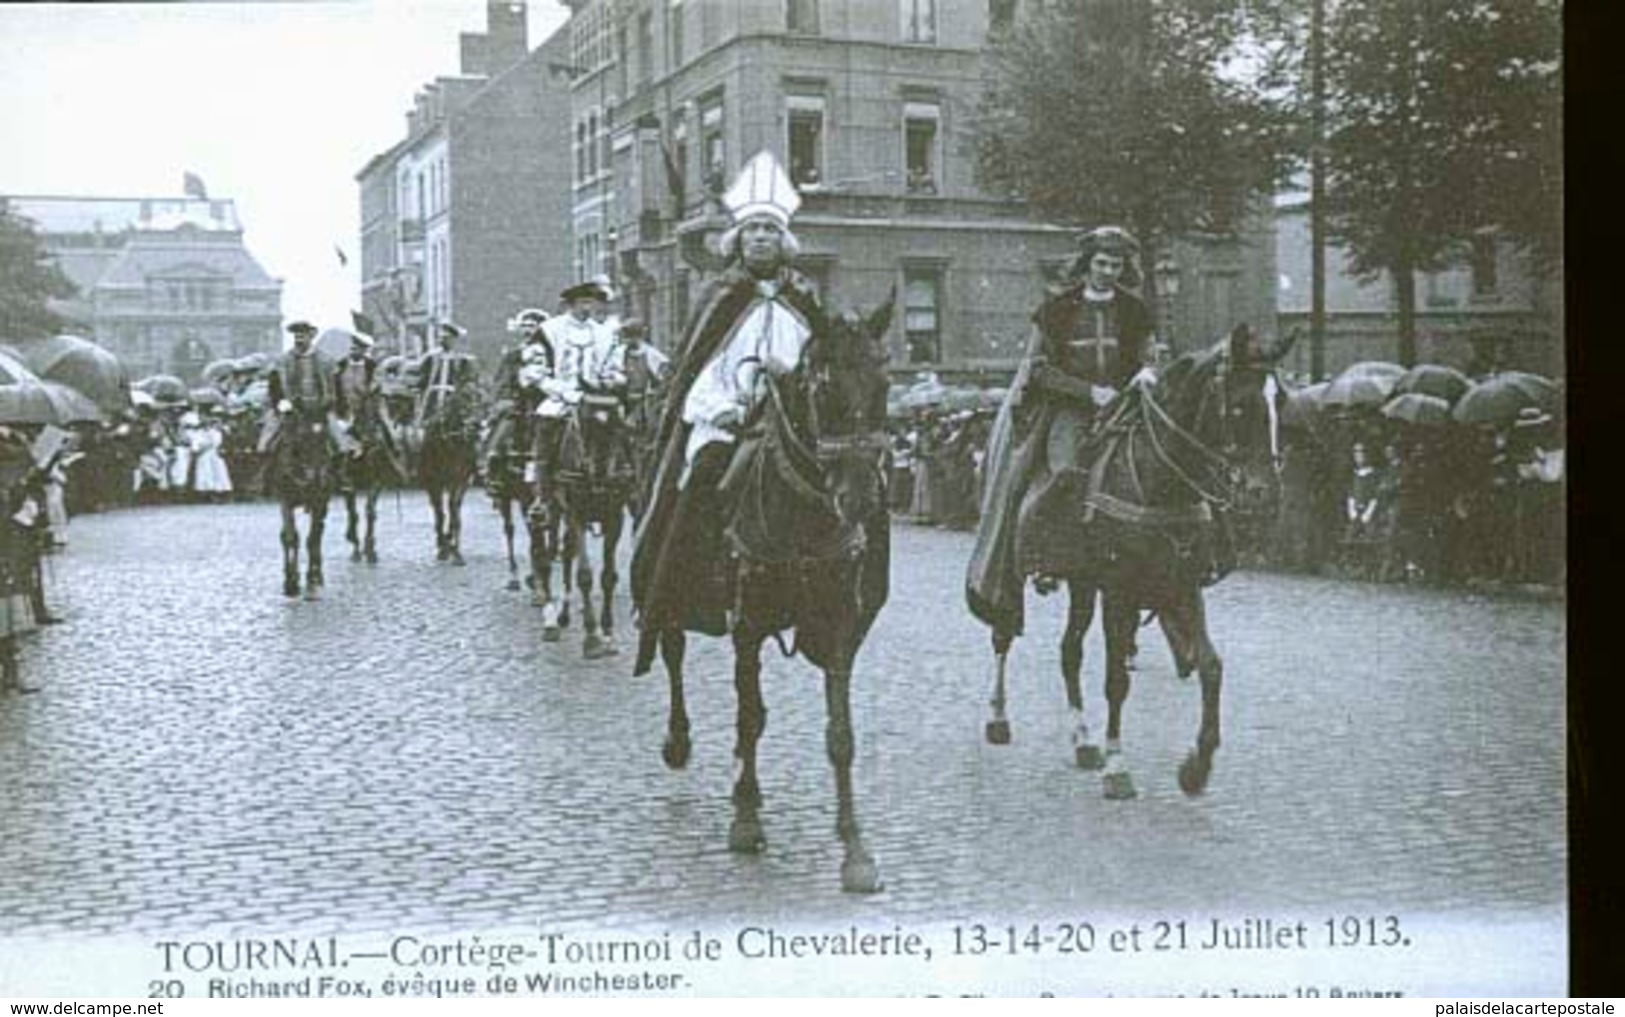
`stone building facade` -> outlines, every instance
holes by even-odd
[[[508,339],[505,324],[520,307],[547,302],[571,278],[568,192],[558,183],[567,177],[568,80],[554,69],[568,59],[562,33],[532,51],[528,50],[525,3],[493,1],[487,5],[487,32],[462,35],[461,75],[436,79],[416,96],[403,140],[370,160],[356,176],[360,194],[363,310],[378,323],[385,342],[414,356],[432,346],[433,325],[453,320],[471,332],[466,347],[489,368]]]
[[[750,155],[767,148],[785,165],[804,197],[794,228],[803,246],[802,264],[837,304],[874,306],[895,290],[898,305],[889,337],[894,371],[997,380],[1009,374],[1024,349],[1030,315],[1048,275],[1074,253],[1073,230],[1033,220],[1021,203],[989,196],[976,185],[973,115],[981,90],[982,53],[992,18],[1013,13],[985,0],[778,0],[748,4],[713,0],[577,0],[571,3],[572,221],[576,275],[609,275],[627,309],[649,320],[657,343],[673,342],[705,274],[717,262],[706,241],[724,224],[716,196]],[[1267,212],[1245,236],[1181,242],[1161,269],[1163,331],[1177,349],[1203,342],[1245,319],[1269,334],[1275,328],[1274,239]]]
[[[243,228],[231,199],[16,196],[6,199],[13,210],[33,222],[47,250],[79,292],[60,308],[75,330],[117,354],[134,378],[166,372],[195,382],[209,361],[281,348],[281,280],[269,276],[245,245]]]
[[[1563,374],[1563,317],[1561,272],[1541,269],[1529,253],[1487,232],[1462,251],[1459,264],[1441,271],[1417,273],[1417,362],[1441,363],[1478,373],[1496,369],[1522,369],[1552,376]],[[1326,261],[1326,367],[1329,377],[1355,361],[1397,359],[1398,321],[1392,278],[1385,273],[1365,280],[1353,274],[1347,252],[1330,245]],[[1279,273],[1279,328],[1308,330],[1311,295],[1308,200],[1303,193],[1286,193],[1277,198],[1275,212]],[[1307,372],[1310,356],[1306,348],[1295,351],[1293,366]]]

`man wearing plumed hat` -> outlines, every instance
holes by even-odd
[[[360,478],[355,474],[364,443],[372,443],[384,453],[385,459],[399,480],[405,480],[408,474],[394,435],[394,431],[378,374],[378,361],[374,355],[375,339],[360,331],[351,333],[351,346],[348,356],[334,371],[334,409],[345,430],[355,441],[351,463],[341,473],[341,488],[354,491]]]
[[[609,296],[600,283],[589,281],[570,286],[559,294],[568,311],[544,321],[541,329],[554,354],[552,372],[538,383],[543,397],[536,411],[534,459],[537,469],[538,495],[547,497],[566,421],[580,400],[585,389],[603,384],[601,374],[613,342],[613,333],[597,318]]]
[[[719,636],[727,631],[731,566],[723,535],[726,508],[718,487],[731,462],[739,429],[763,392],[757,383],[763,372],[784,373],[794,370],[811,335],[822,327],[823,315],[813,284],[790,266],[800,246],[788,227],[801,199],[771,153],[754,155],[723,198],[733,225],[719,238],[726,265],[701,294],[675,354],[656,446],[658,461],[644,502],[648,507],[636,534],[631,580],[632,598],[643,625],[635,674],[648,672],[660,630],[688,630]]]
[[[1101,411],[1131,382],[1151,380],[1154,345],[1152,315],[1133,289],[1139,285],[1138,244],[1128,232],[1112,225],[1085,231],[1079,238],[1080,250],[1062,284],[1051,289],[1034,314],[1028,353],[1010,388],[989,441],[982,516],[967,578],[967,600],[973,613],[1000,634],[1020,635],[1023,624],[1023,591],[1026,577],[1075,574],[1085,552],[1074,537],[1088,481],[1082,448]]]

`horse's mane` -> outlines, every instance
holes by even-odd
[[[1208,347],[1181,354],[1163,370],[1156,388],[1156,396],[1174,416],[1181,417],[1194,407],[1186,405],[1201,397],[1203,382],[1213,374],[1219,362],[1226,354],[1226,342],[1222,339]]]

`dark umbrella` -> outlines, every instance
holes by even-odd
[[[1430,426],[1448,423],[1452,420],[1450,403],[1444,398],[1419,392],[1409,392],[1396,395],[1382,407],[1383,416],[1413,424]]]
[[[181,404],[187,402],[190,390],[184,381],[173,375],[160,374],[147,377],[135,382],[134,387],[145,391],[159,403]]]
[[[1388,400],[1398,379],[1398,374],[1371,372],[1350,373],[1352,368],[1331,381],[1319,398],[1323,406],[1380,406]]]
[[[238,361],[231,359],[223,359],[211,362],[204,367],[201,373],[202,380],[214,385],[218,385],[239,372]]]
[[[271,355],[263,352],[253,352],[236,359],[236,373],[262,376],[269,371],[275,361]]]
[[[1548,412],[1557,410],[1561,401],[1559,388],[1556,383],[1541,376],[1522,372],[1512,371],[1495,375],[1473,386],[1454,407],[1454,417],[1459,422],[1472,425],[1508,425],[1516,419],[1520,410],[1530,406]]]
[[[36,349],[24,349],[30,356],[29,364],[40,378],[69,386],[85,396],[109,416],[129,407],[129,382],[126,368],[114,353],[89,341],[70,336],[59,336],[38,345]]]
[[[225,400],[224,395],[217,389],[213,387],[200,387],[190,390],[189,399],[193,406],[200,408],[221,406]]]
[[[0,352],[0,424],[52,424],[63,426],[73,423],[103,419],[98,409],[87,398],[60,384],[42,381],[14,357]]]
[[[1415,393],[1436,397],[1453,404],[1472,387],[1472,381],[1462,372],[1453,368],[1435,364],[1422,364],[1412,368],[1400,377],[1393,390],[1395,395]]]
[[[1301,388],[1290,390],[1281,414],[1281,425],[1287,427],[1295,427],[1317,430],[1322,422],[1323,396],[1330,382],[1319,382]]]
[[[37,377],[28,369],[19,356],[0,350],[0,386],[9,385],[14,385],[26,382],[38,382]]]
[[[52,422],[61,426],[83,423],[97,423],[107,419],[106,414],[86,395],[72,387],[49,379],[42,379],[40,383],[56,408],[57,418]]]

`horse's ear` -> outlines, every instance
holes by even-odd
[[[897,293],[895,284],[890,288],[886,300],[874,311],[868,317],[865,322],[867,330],[872,337],[878,339],[884,335],[888,329],[893,315]]]
[[[1242,323],[1234,327],[1229,338],[1229,357],[1232,363],[1237,364],[1253,363],[1260,359],[1260,350],[1256,337],[1248,324]]]
[[[1269,363],[1277,363],[1285,358],[1302,335],[1302,327],[1295,327],[1277,343],[1264,350],[1262,356]]]

